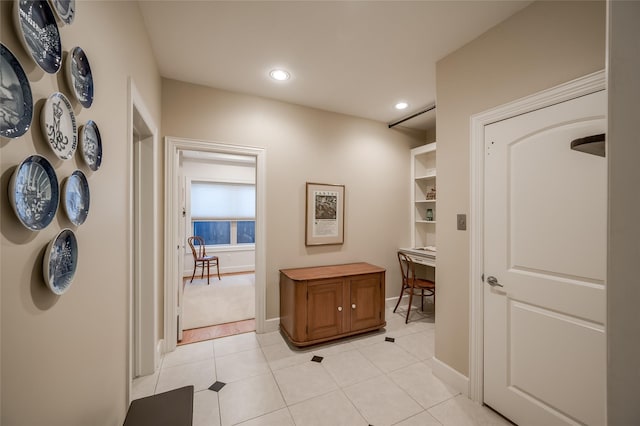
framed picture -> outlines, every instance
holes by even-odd
[[[344,197],[345,189],[344,185],[312,183],[306,182],[306,227],[305,234],[307,246],[335,244],[342,244],[344,241]]]

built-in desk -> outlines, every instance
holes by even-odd
[[[397,250],[404,253],[412,259],[416,263],[421,264],[432,267],[436,267],[436,252],[431,251],[418,248],[401,248]]]

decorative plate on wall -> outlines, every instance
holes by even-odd
[[[23,135],[29,128],[31,124],[33,113],[33,105],[32,94],[29,81],[21,65],[17,59],[9,49],[5,45],[0,43],[0,91],[2,94],[2,100],[0,103],[0,136],[10,138],[16,138]]]
[[[65,160],[72,157],[77,147],[77,129],[75,115],[68,99],[61,92],[56,92],[47,99],[42,109],[41,116],[41,125],[43,133],[54,153],[61,159]]]
[[[66,74],[68,84],[73,94],[83,107],[88,108],[92,105],[94,93],[94,87],[91,69],[87,58],[83,50],[79,47],[74,47],[69,53],[66,60]]]
[[[61,295],[67,291],[73,280],[77,268],[78,254],[78,246],[76,237],[73,231],[69,229],[62,229],[50,243],[45,253],[43,265],[43,274],[47,285],[55,295]]]
[[[14,21],[21,40],[27,52],[29,52],[34,60],[45,72],[53,74],[57,72],[60,68],[62,63],[62,46],[58,27],[52,9],[46,1],[30,0],[15,0],[14,13]]]
[[[38,155],[33,155],[26,158],[17,168],[12,176],[9,186],[9,198],[15,212],[21,223],[27,228],[34,231],[44,229],[54,218],[58,207],[59,199],[59,184],[53,167],[46,158]]]
[[[66,24],[70,24],[73,22],[75,14],[75,0],[49,0],[52,8],[56,13],[60,19],[62,21]]]
[[[90,120],[80,129],[80,151],[85,162],[92,171],[96,171],[100,168],[102,159],[102,149],[101,136],[98,128],[95,122]]]
[[[68,217],[74,225],[78,226],[84,223],[88,215],[90,204],[90,194],[88,182],[83,172],[77,169],[66,179],[63,194],[63,206]]]

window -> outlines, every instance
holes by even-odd
[[[255,185],[251,184],[207,182],[200,182],[192,181],[191,186],[191,218],[193,235],[203,236],[206,245],[230,246],[246,244],[255,244]]]
[[[206,245],[228,245],[255,244],[255,221],[200,221],[193,220],[193,234],[200,236],[204,239]]]

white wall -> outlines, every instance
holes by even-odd
[[[185,184],[185,191],[188,201],[190,188],[189,182],[195,180],[247,183],[255,184],[256,172],[255,163],[249,164],[210,160],[197,160],[186,158],[181,158],[181,170],[182,180]],[[255,246],[241,246],[226,248],[207,247],[207,254],[219,256],[220,273],[246,272],[255,270]],[[183,276],[192,277],[194,264],[192,255],[188,247],[185,247]],[[187,236],[191,236],[190,227],[190,217],[189,202],[186,206],[187,216]],[[202,273],[199,267],[196,272]]]
[[[103,142],[103,161],[99,171],[90,172],[77,154],[70,160],[58,160],[47,145],[39,126],[39,115],[44,99],[57,90],[71,96],[62,71],[55,75],[46,74],[36,66],[20,44],[12,22],[14,1],[0,1],[0,34],[2,42],[15,53],[27,73],[33,93],[35,112],[30,131],[16,140],[0,139],[0,186],[1,278],[2,368],[1,375],[2,417],[0,421],[3,425],[122,425],[128,404],[129,267],[131,256],[129,249],[129,164],[132,154],[128,124],[130,114],[128,89],[129,79],[133,79],[153,121],[160,124],[161,83],[137,2],[77,1],[74,23],[61,27],[62,44],[65,54],[77,44],[84,49],[90,61],[95,85],[95,99],[90,109],[83,108],[75,101],[71,101],[79,125],[91,119],[98,123]],[[91,192],[91,206],[86,223],[75,228],[60,209],[51,225],[38,232],[29,231],[20,224],[8,202],[7,189],[10,176],[15,168],[25,157],[36,152],[52,161],[60,182],[78,168],[87,175]],[[45,287],[41,270],[45,248],[58,231],[68,226],[76,231],[79,247],[78,269],[72,285],[63,296],[57,297]]]
[[[469,214],[470,192],[469,160],[470,116],[602,69],[605,65],[605,3],[601,1],[537,1],[485,33],[465,46],[437,62],[437,119],[438,215],[437,236],[438,256],[436,274],[438,293],[436,336],[436,357],[467,377],[469,369],[469,282],[470,248],[469,231],[457,231],[456,214]]]

